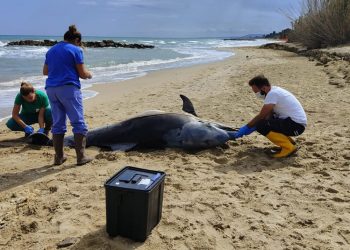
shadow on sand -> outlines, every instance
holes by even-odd
[[[54,174],[61,171],[78,167],[74,164],[57,166],[51,164],[43,166],[22,171],[23,172],[10,173],[6,173],[0,174],[0,192],[31,182],[51,174]],[[26,138],[15,138],[17,139],[4,140],[0,141],[0,148],[11,148],[15,146],[23,147],[16,151],[16,153],[20,153],[25,152],[29,150],[40,150],[43,146],[36,145],[26,144]]]
[[[36,180],[51,174],[54,174],[61,171],[78,167],[74,164],[68,165],[55,166],[51,164],[52,165],[47,165],[37,168],[26,170],[21,172],[13,173],[7,173],[0,175],[0,192],[28,183]]]
[[[252,146],[249,150],[242,152],[238,153],[235,161],[230,161],[229,163],[225,163],[215,167],[215,170],[221,173],[227,173],[231,171],[235,171],[240,174],[250,174],[256,172],[260,172],[268,170],[273,170],[288,167],[298,167],[298,164],[296,163],[296,159],[298,152],[297,152],[292,155],[288,157],[279,159],[273,158],[266,153],[272,148],[266,148],[256,147]]]
[[[105,227],[102,228],[94,232],[87,234],[80,239],[77,243],[72,246],[71,250],[83,250],[110,249],[116,249],[131,250],[136,249],[143,245],[145,243],[141,242],[136,242],[129,239],[118,236],[113,238],[109,237],[106,231]]]

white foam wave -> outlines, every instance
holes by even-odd
[[[1,51],[0,52],[0,56],[3,58],[16,58],[14,59],[21,58],[29,59],[34,58],[32,59],[44,58],[45,55],[49,48],[47,47],[38,47],[18,46],[14,46],[12,47],[5,47],[7,48]]]
[[[27,77],[21,77],[14,80],[4,82],[0,82],[0,87],[1,91],[8,91],[19,90],[20,84],[21,82],[26,81],[32,84],[34,87],[39,88],[43,88],[44,86],[46,77],[42,76],[29,76]]]
[[[151,44],[155,42],[152,40],[145,40],[143,41],[139,41],[142,43],[147,43]]]
[[[11,115],[1,118],[0,116],[0,122],[2,122],[2,121],[11,117]]]
[[[146,61],[137,61],[126,64],[110,65],[112,66],[104,67],[97,67],[90,69],[95,72],[110,70],[114,71],[117,73],[127,73],[136,72],[141,68],[147,66],[159,65],[177,62],[182,60],[182,58],[176,58],[172,59],[166,60],[157,59]]]
[[[0,47],[2,47],[6,46],[8,42],[0,41]]]

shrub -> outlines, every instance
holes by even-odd
[[[297,19],[292,22],[292,31],[289,36],[289,41],[294,42],[298,42],[310,48],[317,48],[329,46],[333,46],[346,43],[350,41],[350,0],[303,0],[303,9],[301,14]]]

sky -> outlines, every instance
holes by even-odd
[[[288,17],[291,10],[295,13],[301,0],[12,0],[1,2],[0,29],[0,35],[55,35],[62,36],[71,24],[75,24],[83,36],[141,37],[229,37],[250,34],[265,34],[291,27],[291,21]]]

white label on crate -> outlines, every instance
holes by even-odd
[[[119,185],[121,183],[117,182],[116,181],[115,185]]]
[[[151,179],[150,179],[146,178],[148,179],[143,179],[137,184],[140,185],[149,185],[151,183]]]

